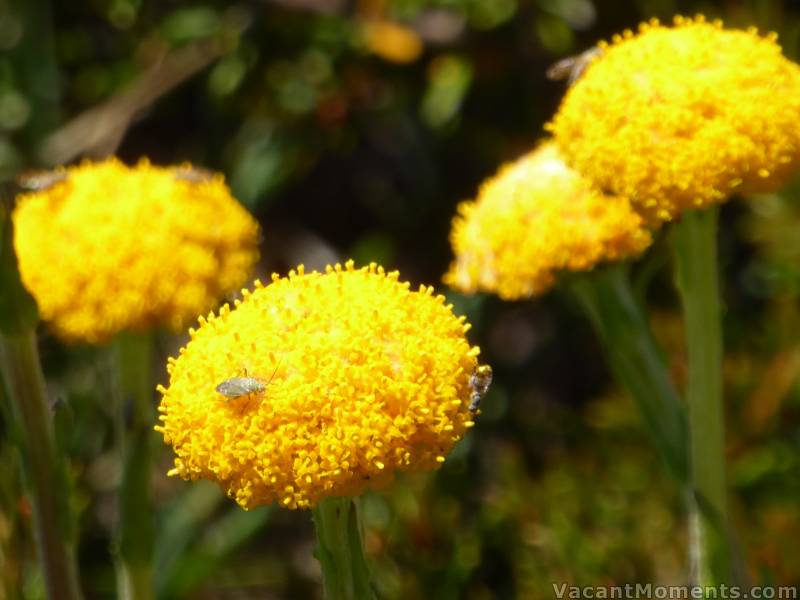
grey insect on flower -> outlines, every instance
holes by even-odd
[[[264,392],[267,385],[260,380],[252,377],[233,377],[223,381],[216,387],[216,391],[229,399],[234,399],[251,394]]]
[[[280,365],[279,361],[268,381],[262,379],[248,376],[245,371],[245,376],[238,376],[227,379],[218,384],[215,389],[220,394],[224,396],[229,400],[235,399],[252,394],[259,394],[265,391],[267,387],[272,381]]]
[[[210,170],[198,167],[190,167],[178,167],[172,172],[175,179],[192,183],[207,183],[212,181],[214,177],[214,173]]]
[[[601,56],[603,52],[601,49],[595,46],[588,49],[580,54],[562,59],[558,61],[548,68],[546,75],[548,79],[556,81],[566,80],[569,86],[573,85],[581,76],[592,61],[597,57]]]
[[[31,170],[21,173],[17,178],[17,182],[20,187],[28,191],[39,192],[50,188],[53,186],[66,180],[68,176],[67,171],[53,170]]]
[[[470,377],[470,387],[472,391],[470,398],[469,410],[474,413],[478,410],[482,399],[488,391],[492,381],[493,375],[492,368],[488,365],[479,365]]]

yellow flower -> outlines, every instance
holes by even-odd
[[[379,19],[365,21],[362,28],[363,38],[368,49],[374,54],[390,62],[402,64],[414,62],[422,53],[424,49],[423,42],[413,29],[392,21]]]
[[[771,191],[781,186],[797,167],[800,156],[800,67],[784,57],[773,33],[761,38],[755,30],[724,30],[720,22],[707,23],[701,16],[693,20],[677,17],[673,28],[663,27],[656,21],[641,25],[637,36],[629,30],[598,46],[601,52],[567,94],[549,129],[553,132],[568,163],[601,187],[629,198],[651,218],[667,221],[686,210],[724,201],[735,192]]]
[[[643,226],[642,219],[624,198],[601,193],[577,173],[566,166],[553,142],[546,142],[532,152],[501,168],[500,172],[482,185],[476,201],[462,203],[453,222],[451,241],[456,257],[444,279],[447,284],[466,292],[484,291],[493,292],[505,299],[518,299],[543,293],[552,286],[559,271],[582,271],[591,269],[600,262],[624,259],[638,255],[651,243],[651,233]]]
[[[102,342],[121,330],[137,330],[163,324],[176,330],[215,306],[224,294],[241,286],[247,279],[257,258],[258,224],[232,197],[221,176],[190,169],[189,165],[162,169],[143,161],[131,169],[114,158],[100,163],[86,163],[57,172],[56,183],[38,191],[20,195],[14,212],[15,244],[22,280],[36,300],[43,319],[48,321],[58,335],[68,341]]]
[[[357,269],[351,263],[308,274],[300,267],[283,279],[274,274],[270,285],[257,284],[232,311],[227,304],[191,332],[191,340],[169,364],[169,388],[160,387],[162,422],[157,428],[177,454],[171,475],[214,480],[245,509],[274,502],[289,508],[310,508],[325,496],[355,496],[368,487],[384,485],[397,470],[434,470],[473,423],[469,405],[473,399],[471,382],[479,350],[464,339],[469,326],[426,286],[411,292],[407,283],[399,283],[397,271],[387,274],[379,266]]]

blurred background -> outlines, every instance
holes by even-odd
[[[414,283],[434,283],[475,326],[470,335],[495,370],[495,382],[476,426],[435,475],[401,476],[392,487],[363,497],[367,547],[381,598],[551,598],[553,582],[606,585],[640,582],[684,584],[686,529],[683,500],[647,440],[632,401],[611,381],[596,338],[569,297],[558,290],[530,302],[508,303],[489,296],[465,297],[445,290],[440,280],[451,258],[447,234],[457,202],[472,197],[482,179],[538,142],[566,87],[543,76],[548,65],[655,15],[668,22],[675,13],[721,17],[727,25],[778,31],[785,53],[797,61],[800,50],[800,2],[768,0],[698,2],[663,0],[257,0],[238,2],[0,0],[0,179],[10,180],[22,169],[115,154],[132,163],[144,155],[159,164],[187,162],[224,172],[235,195],[259,219],[264,231],[259,277],[304,263],[310,269],[352,257],[359,263],[377,261]],[[721,243],[724,278],[729,481],[733,515],[751,578],[758,584],[800,584],[800,303],[800,184],[775,195],[728,203],[723,209]],[[263,508],[245,513],[208,484],[167,480],[171,451],[159,444],[160,460],[152,475],[156,493],[158,598],[315,598],[320,591],[310,513]],[[80,513],[80,560],[88,598],[114,598],[114,570],[109,547],[120,468],[111,444],[113,416],[108,395],[110,366],[105,348],[64,347],[44,329],[40,345],[52,398],[69,409],[57,424],[59,444],[70,459],[74,501]],[[0,438],[0,598],[42,597],[42,580],[35,566],[29,506],[22,497],[15,446],[9,442],[7,413],[1,415]],[[656,334],[667,350],[676,382],[684,379],[683,331],[666,244],[661,241],[635,267],[636,288],[649,305]],[[164,333],[159,339],[157,379],[165,383],[165,361],[186,339]]]

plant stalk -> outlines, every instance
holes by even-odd
[[[348,498],[325,498],[319,502],[313,510],[313,517],[316,530],[318,543],[315,554],[322,567],[325,600],[351,600],[374,599],[375,595],[370,580],[369,572],[363,550],[362,534],[355,500]]]
[[[669,468],[670,473],[684,486],[689,485],[688,428],[685,409],[670,377],[660,350],[652,334],[648,321],[631,288],[626,267],[622,264],[612,264],[588,274],[582,274],[571,280],[570,289],[576,295],[602,343],[613,374],[634,398],[654,444]]]
[[[15,417],[20,425],[22,450],[24,458],[24,477],[30,490],[38,552],[43,570],[48,597],[52,600],[76,600],[81,598],[74,552],[72,545],[71,516],[67,478],[56,449],[50,412],[47,402],[46,389],[39,359],[35,329],[27,329],[12,334],[0,335],[0,364]]]
[[[117,580],[118,597],[122,600],[147,600],[154,597],[153,563],[155,531],[150,480],[152,462],[155,415],[151,366],[152,366],[153,338],[151,333],[122,333],[117,337],[114,347],[118,379],[118,388],[116,414],[117,424],[116,431],[117,443],[123,470],[118,500],[119,516],[115,542],[117,558]]]
[[[721,308],[719,292],[717,241],[718,208],[684,213],[680,222],[675,226],[673,242],[676,262],[676,282],[682,298],[686,330],[688,358],[688,374],[687,399],[689,410],[691,470],[695,503],[699,512],[693,520],[690,555],[695,558],[691,567],[693,581],[700,584],[729,583],[732,575],[732,556],[728,525],[725,475]]]

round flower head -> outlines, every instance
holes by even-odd
[[[624,198],[601,193],[577,173],[566,166],[553,142],[548,142],[516,161],[502,167],[499,173],[482,185],[476,201],[462,203],[453,222],[451,241],[456,257],[444,279],[446,283],[465,292],[488,291],[510,300],[541,294],[553,285],[558,272],[591,270],[599,262],[618,260],[639,255],[651,242],[651,234],[643,225],[642,219]]]
[[[436,468],[473,422],[469,404],[474,403],[478,348],[469,346],[464,334],[470,327],[427,287],[412,292],[407,283],[400,283],[396,272],[386,274],[381,267],[354,269],[350,261],[344,267],[327,268],[326,273],[305,273],[302,266],[283,279],[274,274],[270,285],[257,284],[232,311],[227,304],[191,332],[191,340],[169,364],[170,386],[158,389],[163,395],[159,430],[177,454],[171,475],[214,480],[244,508],[275,502],[289,508],[310,508],[324,496],[355,496],[367,487],[385,484],[397,470],[426,470]]]
[[[734,192],[770,191],[782,185],[800,160],[800,67],[783,56],[773,33],[761,38],[755,30],[724,30],[720,22],[706,23],[701,16],[693,20],[677,17],[673,28],[662,27],[655,20],[641,26],[637,36],[628,30],[609,44],[600,43],[598,53],[568,93],[549,128],[553,133],[568,163],[603,188],[628,197],[654,221],[672,219],[682,211],[726,200]]]
[[[101,342],[121,330],[138,330],[162,324],[177,330],[214,306],[224,294],[244,284],[257,258],[258,224],[232,197],[221,176],[184,166],[173,168],[158,168],[144,161],[131,168],[114,159],[98,163],[89,162],[52,173],[52,185],[34,185],[39,190],[20,195],[14,212],[15,244],[22,280],[36,300],[43,319],[48,321],[58,335],[68,341]]]

